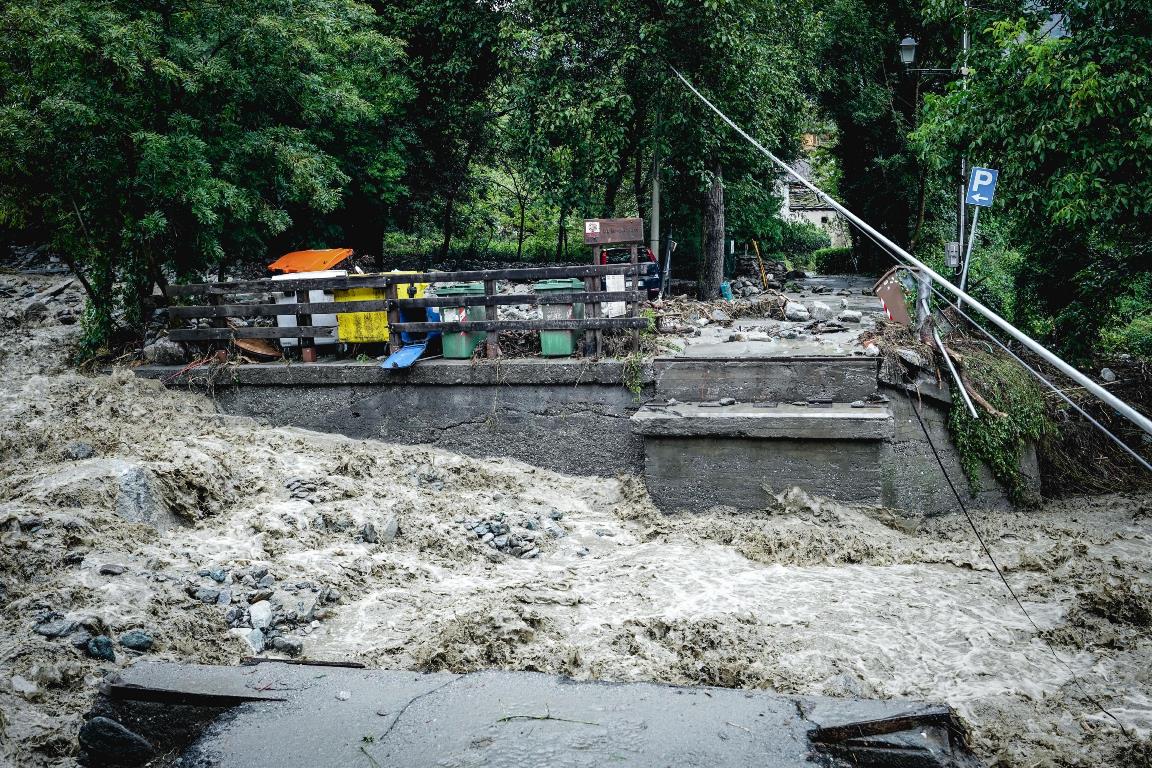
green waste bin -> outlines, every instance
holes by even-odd
[[[543,356],[570,356],[575,352],[576,331],[559,330],[545,330],[540,332],[541,352]],[[547,320],[585,319],[585,307],[584,303],[568,304],[541,304],[542,318]],[[545,293],[552,291],[574,292],[584,290],[584,281],[576,278],[543,280],[535,283],[533,287],[536,292]]]
[[[476,348],[486,337],[486,332],[453,332],[443,334],[442,340],[444,357],[452,359],[467,359],[471,357]],[[486,319],[486,309],[484,305],[465,307],[440,307],[441,320],[447,322],[482,321]],[[482,282],[469,282],[467,283],[453,283],[436,286],[436,295],[441,297],[471,295],[484,295],[484,287]]]

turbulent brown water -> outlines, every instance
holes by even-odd
[[[230,588],[239,602],[251,588],[239,580],[254,565],[268,568],[279,589],[304,583],[338,596],[317,608],[317,621],[288,629],[311,659],[351,659],[386,668],[465,671],[488,668],[536,670],[586,679],[639,680],[774,689],[792,693],[928,699],[952,704],[970,727],[976,751],[996,766],[1148,766],[1152,707],[1152,566],[1149,562],[1152,498],[1113,496],[1067,500],[1025,513],[977,513],[977,522],[1040,631],[1036,631],[1005,591],[963,518],[946,515],[907,532],[887,510],[848,507],[791,491],[760,514],[669,517],[656,512],[635,480],[567,477],[506,460],[482,461],[443,452],[266,426],[216,413],[209,400],[137,379],[127,372],[85,377],[63,365],[74,329],[14,311],[27,288],[48,288],[50,279],[0,274],[0,318],[6,318],[0,353],[0,755],[16,765],[73,764],[76,731],[103,674],[141,658],[231,663],[252,652],[224,620],[226,608],[193,598],[195,588]],[[34,629],[57,617],[116,639],[132,628],[150,632],[156,645],[144,656],[117,646],[115,662],[94,660],[63,638],[43,638]],[[496,554],[466,529],[463,522],[500,516],[517,533],[537,536],[539,558],[521,559]],[[355,535],[366,522],[382,530],[391,516],[400,524],[396,540],[367,543]],[[160,529],[122,517],[140,509],[160,510]],[[1087,697],[1103,702],[1135,739],[1127,739]],[[556,517],[566,535],[555,539],[539,530]],[[99,573],[107,563],[126,567],[120,576]],[[228,584],[197,574],[223,570]]]

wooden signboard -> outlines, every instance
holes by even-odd
[[[602,245],[628,243],[642,243],[644,239],[644,227],[642,218],[623,218],[621,219],[590,219],[584,221],[584,244],[589,245]]]

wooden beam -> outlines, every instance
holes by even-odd
[[[260,292],[290,293],[300,290],[333,290],[374,287],[408,283],[440,283],[494,280],[527,281],[558,278],[616,274],[633,275],[635,268],[629,264],[602,265],[586,265],[448,272],[432,272],[408,274],[398,273],[383,273],[376,275],[321,278],[305,278],[276,280],[268,279],[175,285],[169,285],[167,291],[168,296],[184,296]]]
[[[232,304],[181,306],[172,306],[168,308],[169,317],[179,319],[209,317],[261,317],[291,315],[300,313],[319,314],[340,314],[356,312],[385,312],[390,308],[387,299],[374,299],[343,302],[313,302],[302,304]],[[494,296],[490,298],[483,296],[455,296],[397,300],[400,309],[433,307],[499,305],[530,305],[580,303],[593,300],[608,301],[632,301],[641,300],[641,292],[624,291],[620,292],[587,292],[544,294],[507,294]]]
[[[196,341],[229,340],[235,338],[327,338],[336,336],[337,328],[333,326],[307,326],[303,327],[252,327],[189,329],[173,329],[167,334],[172,341]]]
[[[386,312],[388,308],[387,301],[382,299],[342,302],[310,302],[302,304],[229,304],[186,306],[169,306],[168,313],[170,318],[225,317],[249,317],[290,315],[305,313],[316,315],[321,314],[336,314],[356,312]]]
[[[438,330],[449,333],[462,332],[528,330],[567,330],[625,328],[641,327],[647,324],[647,320],[643,318],[603,318],[587,319],[581,320],[519,320],[444,322],[403,322],[393,326],[394,330],[413,332],[429,332]]]

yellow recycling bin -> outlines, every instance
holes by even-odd
[[[337,314],[339,341],[346,343],[367,343],[389,341],[388,312],[349,312]],[[382,287],[366,287],[336,290],[334,294],[336,302],[344,302],[386,299],[386,289]],[[429,283],[401,283],[396,285],[398,298],[423,298]],[[423,320],[425,316],[424,310],[420,309],[411,313],[418,320]],[[392,270],[392,274],[418,274],[413,271]],[[368,276],[350,275],[351,278]]]

